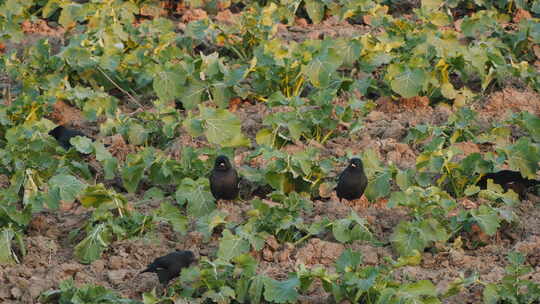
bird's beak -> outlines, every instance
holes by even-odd
[[[353,163],[350,165],[354,168],[358,167],[357,166],[357,165]]]
[[[225,167],[225,163],[220,163],[219,166],[224,168]]]

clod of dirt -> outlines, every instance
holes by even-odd
[[[378,264],[379,259],[378,256],[378,248],[374,247],[370,245],[356,245],[356,243],[354,243],[351,247],[353,250],[358,251],[362,254],[363,259],[363,263],[369,265],[374,265]]]
[[[186,11],[185,11],[181,19],[183,23],[188,23],[192,21],[202,20],[208,18],[207,12],[201,9],[190,9]]]
[[[59,100],[53,106],[53,111],[50,115],[51,119],[59,125],[70,125],[79,128],[85,126],[85,120],[80,110],[68,104],[63,101]]]
[[[306,265],[322,264],[327,266],[333,264],[342,253],[345,248],[342,244],[325,241],[321,240],[317,238],[313,238],[303,247],[299,249],[296,255],[296,263],[302,263]]]
[[[540,104],[538,101],[540,98],[540,94],[537,93],[531,90],[519,90],[515,88],[509,87],[500,91],[493,93],[487,100],[480,111],[480,115],[485,117],[489,121],[503,117],[506,117],[507,111],[516,112],[526,111],[536,115],[540,115]]]
[[[125,278],[129,271],[124,269],[121,269],[117,270],[112,270],[107,272],[107,277],[110,282],[115,285],[118,285],[124,282],[124,278]]]

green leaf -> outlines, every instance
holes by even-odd
[[[368,185],[365,191],[365,194],[369,201],[374,201],[380,198],[389,195],[390,191],[390,186],[391,172],[386,172],[381,174],[372,181],[368,183]]]
[[[302,71],[316,88],[325,88],[329,86],[333,81],[336,81],[340,78],[334,76],[337,69],[342,63],[342,59],[336,50],[330,48],[328,51],[322,54],[317,56],[307,65],[303,67]]]
[[[189,222],[187,217],[182,214],[179,208],[168,202],[162,202],[160,207],[157,211],[158,215],[166,219],[171,225],[174,231],[184,235],[188,232],[188,226]]]
[[[263,145],[272,146],[273,142],[273,134],[271,130],[269,129],[260,129],[256,135],[256,141],[258,145]]]
[[[523,117],[523,122],[524,126],[530,134],[533,139],[537,142],[540,142],[540,119],[539,117],[528,112],[524,112],[522,113]]]
[[[188,214],[192,217],[197,218],[211,213],[215,208],[214,198],[209,190],[209,182],[207,178],[202,177],[196,180],[189,178],[183,179],[175,194],[175,198],[180,205],[187,203]]]
[[[259,274],[252,278],[253,279],[251,283],[248,291],[250,299],[252,304],[257,304],[261,303],[261,299],[265,280],[268,278],[267,277],[263,275]]]
[[[167,101],[171,101],[181,97],[184,90],[184,85],[186,81],[186,75],[185,71],[178,69],[168,69],[162,68],[154,74],[153,84],[153,88],[157,95],[160,100]]]
[[[101,257],[101,255],[107,247],[110,242],[111,238],[111,233],[109,229],[106,225],[102,223],[95,226],[80,243],[75,246],[74,251],[74,255],[80,263],[85,264],[89,264]]]
[[[420,229],[417,228],[417,223],[402,221],[395,228],[392,234],[390,239],[393,245],[397,252],[401,255],[407,255],[414,250],[423,251],[427,246],[427,241],[422,237]]]
[[[264,283],[264,296],[265,300],[274,303],[295,303],[298,299],[299,294],[297,290],[300,286],[300,282],[298,278],[293,278],[283,281],[278,281],[271,278],[265,278]]]
[[[16,236],[16,232],[10,227],[4,227],[0,232],[0,265],[13,264],[19,263],[18,258],[12,246],[12,244]]]
[[[304,0],[306,10],[310,18],[313,22],[315,24],[317,24],[321,22],[324,16],[325,6],[323,2],[319,0]]]
[[[355,271],[356,267],[362,263],[362,253],[360,252],[353,251],[352,249],[348,248],[342,253],[336,262],[336,271],[344,273],[345,272]]]
[[[87,185],[83,183],[73,176],[69,175],[56,175],[49,180],[50,191],[58,191],[60,199],[68,203],[71,203],[86,189]]]
[[[140,145],[144,144],[147,139],[148,135],[148,133],[146,129],[141,125],[136,123],[132,123],[134,124],[130,124],[127,136],[129,143],[135,145]]]
[[[426,80],[426,76],[424,71],[420,69],[416,68],[411,69],[406,67],[403,72],[395,76],[395,77],[390,84],[393,91],[401,95],[402,97],[407,98],[418,96]]]
[[[437,297],[437,291],[435,285],[431,281],[427,280],[422,280],[414,283],[405,284],[400,288],[398,294],[404,298],[413,299],[418,299],[422,296]]]
[[[507,147],[505,149],[506,154],[509,156],[508,162],[511,169],[515,170],[519,170],[524,177],[531,179],[536,179],[536,173],[540,168],[539,164],[540,160],[540,148],[538,145],[534,145],[528,137],[521,137],[515,144]]]
[[[371,232],[368,227],[367,221],[365,219],[361,218],[353,211],[350,216],[346,218],[335,221],[332,225],[332,231],[335,238],[341,243],[345,243],[357,240],[372,240],[373,236]]]
[[[496,233],[500,225],[501,221],[497,214],[497,211],[485,205],[481,205],[478,209],[471,211],[471,214],[483,231],[490,236]]]
[[[76,148],[76,150],[82,153],[87,154],[91,153],[93,151],[93,147],[92,140],[86,137],[78,136],[76,136],[70,139],[70,143]]]
[[[223,147],[232,147],[249,146],[250,142],[248,138],[243,135],[241,131],[241,121],[232,113],[227,110],[221,109],[218,110],[201,106],[200,109],[200,117],[204,124],[205,134],[209,142],[220,145]]]
[[[492,283],[488,283],[485,287],[483,291],[483,300],[485,304],[496,304],[500,303],[499,301],[501,298],[499,294],[498,295],[497,285],[496,285]]]
[[[189,83],[185,92],[181,97],[182,104],[186,110],[190,110],[195,108],[201,101],[202,97],[205,92],[207,88],[202,82],[195,81]]]
[[[244,239],[239,236],[234,235],[228,230],[224,230],[223,235],[219,243],[219,248],[217,253],[217,257],[227,262],[240,255],[249,252],[250,246],[248,241]]]
[[[220,225],[227,223],[226,219],[228,214],[217,209],[209,213],[204,215],[198,219],[196,224],[197,230],[202,233],[204,237],[208,240],[212,234],[214,229]]]

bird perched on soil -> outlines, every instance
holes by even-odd
[[[180,273],[182,268],[188,267],[192,263],[196,261],[195,257],[192,251],[188,251],[178,250],[156,259],[150,264],[148,265],[146,269],[139,273],[140,274],[147,272],[152,272],[157,274],[160,283],[165,286],[169,283],[169,281],[177,277]]]
[[[77,130],[67,128],[63,126],[58,126],[49,132],[48,134],[54,137],[57,141],[65,150],[69,150],[72,146],[70,142],[70,139],[77,136],[87,136],[81,132]]]
[[[238,195],[239,191],[238,180],[238,176],[236,170],[232,166],[228,158],[223,155],[221,155],[216,158],[214,167],[209,178],[210,182],[210,186],[211,192],[216,200],[231,200],[235,199]]]
[[[360,198],[364,192],[368,184],[368,180],[365,174],[362,161],[358,158],[352,158],[349,162],[348,166],[339,176],[338,183],[336,188],[336,192],[337,196],[341,202],[343,198],[347,200],[355,200]]]
[[[478,186],[482,189],[487,189],[487,180],[492,178],[493,183],[501,185],[505,192],[509,190],[507,189],[511,189],[518,194],[523,198],[527,190],[533,186],[540,185],[540,181],[531,179],[523,178],[520,172],[516,171],[506,170],[502,170],[494,173],[490,173],[483,175],[477,183]]]

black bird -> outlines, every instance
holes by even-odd
[[[49,132],[48,134],[54,137],[57,141],[65,150],[69,150],[72,146],[70,142],[70,139],[76,136],[87,136],[81,132],[77,130],[67,128],[63,126],[58,126]]]
[[[210,182],[210,186],[211,192],[216,200],[231,200],[235,199],[238,195],[239,191],[238,180],[238,176],[236,170],[232,166],[228,158],[223,155],[221,155],[216,158],[214,167],[209,178]]]
[[[493,183],[501,185],[505,192],[509,189],[513,190],[523,198],[528,188],[538,185],[540,185],[540,181],[536,180],[532,180],[527,178],[523,178],[520,172],[516,171],[506,170],[502,170],[494,173],[490,173],[483,175],[477,183],[478,186],[482,189],[487,189],[487,180],[492,178]]]
[[[147,272],[152,272],[157,274],[159,281],[162,285],[167,285],[169,282],[180,274],[182,268],[188,267],[192,263],[196,261],[195,257],[192,251],[188,251],[178,250],[156,259],[150,264],[148,265],[146,269],[139,273],[140,274]]]
[[[349,162],[348,166],[339,176],[338,183],[336,189],[336,193],[341,203],[341,201],[343,198],[347,200],[355,200],[360,198],[364,192],[368,184],[368,180],[365,174],[362,161],[358,158],[352,158]]]

